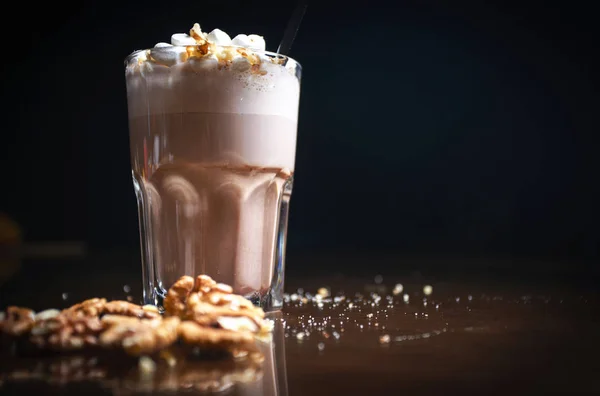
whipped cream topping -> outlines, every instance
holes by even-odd
[[[281,115],[296,122],[299,93],[300,65],[292,59],[265,51],[265,41],[263,37],[255,34],[239,34],[232,39],[227,33],[219,29],[215,29],[208,33],[201,30],[200,25],[196,23],[189,32],[172,34],[170,43],[160,42],[150,49],[137,51],[128,57],[126,64],[126,73],[129,101],[129,111],[131,116],[150,114],[207,112],[221,113]]]
[[[262,36],[254,34],[239,34],[232,39],[227,33],[219,29],[215,29],[208,33],[202,31],[200,25],[195,23],[189,33],[178,33],[171,35],[171,43],[161,42],[157,43],[152,50],[138,51],[133,54],[140,64],[148,61],[169,67],[186,61],[189,59],[215,61],[222,67],[232,66],[237,70],[243,71],[254,65],[260,65],[263,61],[277,64],[282,63],[282,59],[265,55],[266,43]]]

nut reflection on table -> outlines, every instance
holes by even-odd
[[[182,351],[175,348],[154,358],[143,357],[138,360],[121,356],[77,355],[42,357],[4,357],[2,361],[10,361],[10,371],[0,365],[0,393],[6,388],[10,387],[9,391],[18,392],[21,386],[26,386],[30,392],[33,386],[40,394],[44,394],[54,387],[68,387],[75,384],[86,384],[92,393],[104,393],[108,390],[115,395],[123,395],[141,393],[158,393],[180,391],[205,394],[227,391],[227,395],[260,396],[287,396],[287,385],[285,369],[285,356],[283,331],[279,314],[274,314],[275,329],[271,339],[258,341],[256,350],[239,354],[234,358],[213,357],[207,358],[193,353],[184,355]]]

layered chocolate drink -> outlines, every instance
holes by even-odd
[[[263,37],[239,35],[232,39],[217,28],[207,35],[196,23],[189,34],[173,34],[171,44],[159,43],[153,49],[134,52],[126,61],[126,71],[133,179],[138,200],[144,275],[144,298],[146,303],[160,303],[164,292],[163,285],[170,285],[182,275],[204,273],[233,286],[236,293],[243,294],[268,311],[281,307],[287,219],[294,170],[299,94],[300,65],[290,58],[266,52]]]

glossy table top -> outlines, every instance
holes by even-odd
[[[470,278],[402,274],[378,276],[288,275],[286,302],[283,312],[271,315],[276,325],[272,339],[258,344],[263,359],[248,359],[239,361],[195,359],[180,360],[173,368],[158,358],[156,372],[140,372],[138,360],[109,356],[14,357],[5,349],[0,365],[2,380],[0,394],[100,394],[104,395],[147,394],[205,394],[211,391],[229,395],[362,395],[367,394],[414,395],[465,394],[529,394],[533,393],[600,394],[598,355],[600,351],[600,303],[597,290],[587,282],[536,282],[502,277]],[[137,302],[139,294],[135,272],[112,265],[96,272],[75,262],[64,262],[53,267],[40,264],[27,266],[0,288],[1,306],[16,303],[38,309],[64,306],[87,297],[130,298]],[[318,289],[324,287],[330,294],[317,295]],[[37,270],[35,280],[29,275]]]

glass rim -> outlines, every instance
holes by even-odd
[[[249,49],[245,47],[241,46],[236,46],[233,45],[229,46],[220,46],[220,48],[243,49],[250,51],[257,54],[263,54],[274,58],[287,60],[286,62],[291,60],[298,68],[302,69],[301,64],[295,59],[287,55],[280,54],[276,52],[261,50],[261,51]],[[143,52],[146,52],[152,50],[165,51],[172,47],[177,47],[182,48],[193,47],[195,46],[173,45],[174,46],[158,47],[153,48],[136,50],[131,53],[125,58],[124,62],[126,66],[138,55]]]

